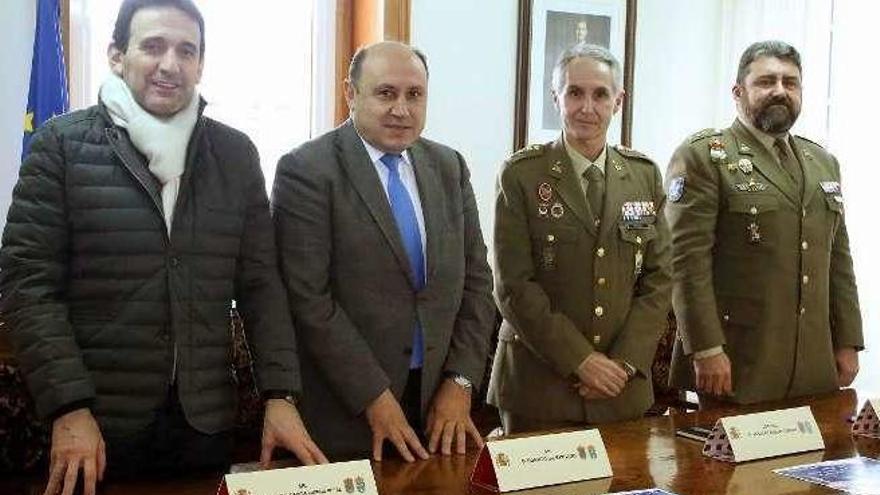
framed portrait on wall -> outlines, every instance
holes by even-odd
[[[609,142],[630,145],[632,82],[635,28],[636,0],[520,0],[517,58],[517,80],[514,137],[514,149],[519,149],[527,144],[551,141],[558,137],[561,129],[559,114],[551,95],[552,71],[558,58],[564,50],[580,42],[585,42],[606,47],[622,62],[625,95],[623,107],[612,121],[608,136]]]

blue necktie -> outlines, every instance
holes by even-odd
[[[402,158],[400,154],[385,154],[379,159],[389,170],[387,189],[389,201],[414,277],[414,285],[417,291],[421,290],[425,284],[424,254],[423,255],[421,234],[413,202],[400,177],[398,167]],[[423,337],[420,323],[417,320],[413,338],[413,349],[410,362],[410,369],[422,368],[423,363]]]

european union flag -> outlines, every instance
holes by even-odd
[[[29,151],[31,137],[35,129],[47,120],[68,110],[68,96],[60,30],[60,9],[59,0],[38,0],[34,46],[27,108],[24,121],[24,131],[22,153],[22,161]]]

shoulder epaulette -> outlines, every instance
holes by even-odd
[[[545,151],[545,145],[541,144],[533,144],[517,151],[510,157],[508,161],[512,163],[523,160],[523,159],[535,157],[543,155]]]
[[[798,135],[792,135],[796,138],[810,143],[820,148],[824,149],[824,146],[808,138]]]
[[[617,145],[613,146],[617,151],[623,155],[632,158],[637,158],[648,161],[653,163],[650,157],[640,152],[622,145]]]
[[[691,144],[699,140],[709,137],[714,136],[718,136],[722,134],[722,130],[717,128],[708,128],[697,132],[691,135],[688,139]]]

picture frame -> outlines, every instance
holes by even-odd
[[[553,103],[550,89],[552,69],[562,51],[580,41],[604,45],[621,61],[625,94],[622,107],[609,126],[608,142],[631,146],[631,133],[637,0],[519,0],[514,133],[514,151],[522,148],[528,144],[548,142],[558,138],[561,130],[558,111]]]

